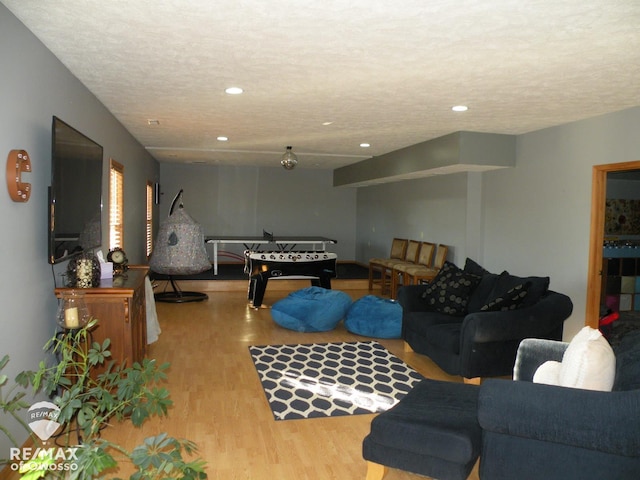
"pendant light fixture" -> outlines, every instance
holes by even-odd
[[[282,157],[281,164],[286,170],[292,170],[297,165],[298,161],[297,157],[292,151],[292,146],[287,146],[285,152]]]

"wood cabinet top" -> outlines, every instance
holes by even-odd
[[[131,296],[135,290],[139,288],[143,283],[149,269],[147,266],[130,266],[126,273],[121,276],[115,276],[114,280],[108,279],[102,279],[99,287],[93,288],[78,288],[60,287],[55,289],[55,293],[56,297],[60,297],[65,292],[72,290],[82,291],[86,295],[110,295]]]

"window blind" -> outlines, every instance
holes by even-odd
[[[118,247],[123,248],[124,241],[123,237],[124,229],[124,166],[112,159],[110,160],[110,183],[109,206],[109,221],[110,243],[110,250]]]

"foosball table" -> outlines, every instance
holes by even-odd
[[[256,309],[261,306],[269,279],[309,279],[312,285],[331,289],[331,278],[337,278],[337,254],[321,251],[245,251],[245,271],[249,276],[248,299]]]

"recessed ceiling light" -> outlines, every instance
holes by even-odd
[[[468,110],[468,107],[464,105],[458,105],[452,107],[452,110],[456,112],[464,112]]]
[[[371,147],[370,146],[370,144],[368,143],[362,143],[361,142],[360,147],[365,148]]]
[[[148,119],[148,125],[152,125],[155,126],[160,124],[159,120],[155,119]]]
[[[224,136],[218,136],[217,139],[218,141],[222,141],[223,142],[228,141],[228,137]]]
[[[330,121],[326,121],[328,122],[323,122],[322,125],[324,126],[328,126],[332,124],[334,122]]]
[[[234,95],[242,94],[243,93],[243,89],[239,87],[230,87],[225,90],[225,91],[227,94]]]

